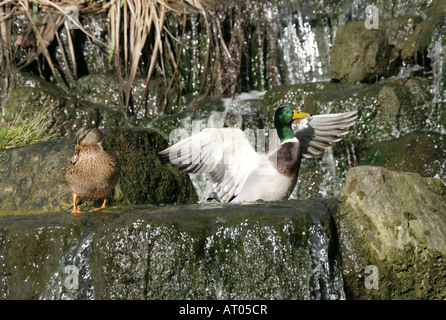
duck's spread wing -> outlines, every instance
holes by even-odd
[[[225,202],[230,200],[239,193],[250,173],[258,164],[260,157],[252,147],[243,131],[237,128],[208,128],[197,134],[185,139],[158,153],[162,159],[170,162],[181,171],[189,173],[209,173],[221,201]]]
[[[296,121],[293,125],[293,129],[296,137],[300,141],[302,150],[302,156],[305,158],[311,158],[320,154],[326,149],[332,146],[332,143],[340,141],[344,135],[350,131],[345,130],[354,124],[357,117],[357,110],[348,112],[333,114],[317,115],[303,119],[300,122]]]

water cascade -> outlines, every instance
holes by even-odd
[[[408,117],[397,115],[398,123],[384,123],[372,128],[367,126],[377,115],[375,110],[379,110],[382,104],[388,105],[381,97],[394,99],[391,92],[387,97],[387,89],[393,81],[406,78],[415,73],[423,72],[424,67],[417,64],[407,64],[403,61],[399,71],[395,75],[368,86],[360,84],[332,85],[329,81],[331,68],[330,51],[334,43],[339,26],[354,21],[364,21],[367,17],[367,1],[358,0],[346,1],[341,4],[325,7],[321,3],[281,0],[273,3],[250,2],[246,4],[252,14],[245,16],[239,16],[237,23],[256,26],[256,33],[249,38],[250,46],[243,46],[243,56],[250,57],[252,63],[245,66],[243,83],[251,83],[242,87],[242,91],[229,98],[224,98],[219,115],[225,120],[220,122],[225,126],[237,126],[255,138],[255,130],[264,130],[268,140],[268,130],[273,129],[272,120],[265,115],[264,110],[272,109],[286,103],[298,106],[309,106],[311,112],[320,114],[346,111],[361,108],[359,123],[340,145],[343,150],[328,151],[318,159],[303,161],[300,177],[292,198],[301,199],[330,196],[337,196],[348,168],[358,164],[363,146],[358,145],[351,137],[355,136],[376,141],[396,139],[416,130],[444,134],[444,33],[441,29],[431,36],[435,39],[427,49],[427,57],[432,60],[433,83],[432,88],[432,98],[427,97],[426,91],[418,83],[407,85],[414,95],[419,97],[414,108],[419,114],[435,105],[435,110],[423,124],[417,123],[414,116]],[[391,2],[381,1],[374,6],[379,12],[381,27],[386,20],[400,18],[406,14],[417,15],[416,10],[406,1]],[[210,188],[211,184],[206,177],[191,176],[201,201],[214,197]],[[278,84],[288,86],[284,93],[277,89],[279,99],[272,94]],[[202,113],[199,128],[205,128],[209,114]],[[181,123],[187,133],[191,134],[191,123],[183,119]],[[401,32],[413,29],[414,20],[410,19]],[[437,176],[445,180],[444,168],[446,165],[444,161],[439,165],[443,168]],[[259,17],[263,17],[266,22],[262,28],[259,24]],[[430,5],[420,1],[421,6]]]
[[[91,250],[91,242],[95,233],[88,233],[85,235],[80,235],[79,237],[60,260],[56,270],[51,277],[39,299],[46,300],[90,300],[94,298],[94,288],[92,284],[90,260]]]
[[[285,21],[278,27],[279,31],[278,40],[278,47],[283,58],[284,80],[284,84],[294,84],[310,82],[314,82],[318,80],[322,80],[324,75],[327,76],[327,70],[323,70],[321,58],[319,51],[319,45],[317,40],[315,31],[311,26],[309,22],[305,21],[299,7],[294,15],[290,12],[282,12]],[[291,3],[286,4],[291,6]],[[284,27],[282,24],[286,24]]]
[[[0,257],[1,273],[0,294],[5,298],[27,299],[32,298],[64,300],[69,299],[343,299],[342,278],[338,269],[339,259],[336,247],[332,216],[336,209],[337,199],[304,202],[294,201],[223,206],[219,204],[150,208],[146,206],[122,208],[122,213],[100,213],[89,216],[78,216],[62,213],[43,215],[36,221],[28,223],[26,218],[17,219],[12,216],[2,219],[0,226],[15,231],[3,233],[1,239],[2,251]],[[33,278],[33,283],[18,281],[13,270],[19,270],[24,279]],[[39,237],[26,237],[21,235],[32,234],[38,230]],[[65,244],[66,250],[55,250],[61,242]],[[46,243],[46,250],[35,251],[42,243]],[[21,248],[21,254],[16,254],[16,248]],[[32,264],[28,258],[34,252]]]
[[[182,67],[174,71],[167,63],[156,71],[168,76],[176,74],[179,79],[170,83],[172,91],[165,94],[160,83],[170,78],[155,78],[148,84],[147,105],[137,110],[134,125],[157,130],[172,144],[207,127],[238,127],[245,131],[253,147],[259,151],[266,151],[273,131],[272,112],[282,104],[290,104],[314,114],[335,113],[359,109],[359,120],[348,135],[318,158],[303,160],[297,184],[289,201],[243,204],[220,204],[207,175],[190,175],[200,203],[191,205],[146,205],[117,206],[108,212],[80,215],[57,213],[33,215],[5,215],[0,221],[0,299],[346,299],[346,275],[342,267],[337,220],[338,196],[349,168],[375,160],[374,165],[386,166],[395,149],[414,148],[419,141],[433,141],[433,149],[441,149],[446,135],[446,32],[444,23],[433,32],[421,58],[412,52],[404,62],[400,56],[387,69],[393,72],[391,76],[372,76],[350,82],[331,78],[335,60],[330,56],[339,30],[348,23],[357,22],[359,27],[366,18],[366,0],[346,0],[326,5],[326,1],[300,0],[253,1],[237,1],[218,7],[208,25],[215,38],[206,38],[202,14],[190,13],[183,27],[168,17],[171,46],[184,42],[178,62]],[[115,126],[124,122],[113,117],[120,112],[118,82],[88,83],[88,78],[110,80],[109,76],[94,78],[96,72],[110,71],[95,43],[88,40],[83,45],[84,54],[99,61],[89,75],[79,79],[78,90],[85,90],[84,95],[79,94],[73,112],[79,123],[91,114],[80,107],[84,99],[94,106],[94,125]],[[417,0],[415,7],[410,0],[379,0],[374,5],[380,9],[380,25],[389,25],[405,15],[415,16],[404,27],[392,29],[395,34],[388,44],[390,57],[402,33],[415,30],[416,24],[428,18],[427,11],[433,0]],[[401,168],[407,158],[392,164],[400,171],[419,167],[426,175],[446,181],[446,157],[431,162],[411,164]],[[102,18],[92,21],[95,36],[103,40],[107,37]],[[145,89],[144,78],[137,78],[132,89],[135,102]],[[418,222],[411,212],[403,212],[409,226]],[[166,46],[161,59],[171,60]],[[351,221],[344,220],[342,227],[348,232]],[[147,69],[149,60],[141,60],[141,66]],[[102,84],[107,92],[94,91]],[[63,51],[58,51],[55,58],[61,59]],[[213,45],[211,53],[206,51],[211,41]],[[61,34],[61,41],[67,41],[66,35]],[[167,103],[174,101],[176,109]],[[384,147],[379,143],[392,143]]]

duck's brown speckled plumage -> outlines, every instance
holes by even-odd
[[[109,193],[117,183],[119,179],[120,169],[120,165],[118,159],[114,153],[103,149],[102,145],[103,139],[102,133],[99,129],[91,127],[83,127],[78,132],[76,136],[76,149],[72,158],[67,164],[64,169],[64,177],[73,194],[74,207],[73,212],[77,211],[75,200],[77,197],[88,200],[106,199]],[[103,206],[105,208],[105,201]]]

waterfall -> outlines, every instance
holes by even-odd
[[[343,288],[341,271],[337,270],[330,270],[330,263],[328,253],[328,241],[327,236],[322,227],[319,221],[315,221],[309,230],[309,254],[311,262],[308,277],[310,293],[310,298],[313,300],[319,300],[323,299],[330,300],[345,300],[346,298]],[[336,267],[335,265],[331,267]]]
[[[44,270],[51,275],[45,287],[39,289],[39,300],[141,299],[295,299],[330,300],[345,299],[334,239],[331,209],[336,199],[305,202],[295,202],[288,206],[267,203],[255,207],[227,204],[180,206],[171,211],[165,208],[142,208],[116,215],[105,224],[103,218],[96,216],[89,219],[90,226],[80,226],[80,235],[64,253],[52,270]],[[42,233],[49,233],[51,221],[40,220]],[[194,221],[192,225],[175,226],[175,221],[180,215],[182,220]],[[63,226],[64,235],[71,233],[71,228]],[[40,269],[49,268],[44,262],[36,266]],[[32,237],[28,239],[30,245],[39,240]],[[39,250],[36,254],[48,255]],[[7,283],[14,289],[14,283]]]
[[[427,48],[428,53],[427,56],[431,59],[432,63],[433,82],[432,91],[433,98],[432,103],[435,111],[431,115],[435,119],[430,119],[430,123],[435,125],[434,130],[442,134],[446,134],[446,126],[444,120],[446,117],[445,104],[446,106],[446,25],[440,30],[436,30],[432,37],[434,40]]]
[[[298,3],[293,3],[289,1],[280,1],[278,4],[280,18],[281,22],[278,26],[278,48],[283,61],[281,66],[284,74],[284,84],[296,84],[323,80],[323,76],[327,74],[327,70],[323,70],[323,66],[319,49],[320,45],[317,40],[324,41],[325,39],[318,38],[315,29],[305,18]]]
[[[432,109],[433,111],[427,121],[428,124],[433,127],[433,131],[442,134],[443,140],[446,133],[446,126],[445,122],[446,118],[446,27],[444,24],[441,30],[437,29],[432,36],[433,40],[427,49],[428,54],[427,55],[431,60],[433,77],[432,94]],[[445,177],[446,167],[446,160],[440,164],[440,169],[434,177],[442,179],[444,184],[446,181],[441,177]]]
[[[303,35],[301,38],[298,36],[296,26],[293,22],[289,21],[286,27],[283,28],[283,34],[279,42],[279,46],[281,49],[286,67],[286,84],[293,84],[309,82],[313,82],[319,79],[322,74],[322,65],[319,59],[319,53],[315,36],[310,26],[307,22],[303,23],[301,17],[299,17],[297,27]]]
[[[95,233],[85,233],[79,237],[60,260],[57,268],[39,299],[44,300],[89,300],[94,299],[94,289],[92,283],[90,263],[91,243]]]

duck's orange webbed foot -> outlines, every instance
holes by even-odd
[[[78,210],[76,203],[77,201],[77,195],[75,194],[73,194],[73,210],[70,212],[75,214],[78,213],[84,213],[84,211],[82,211]]]
[[[106,208],[106,205],[107,199],[105,198],[103,203],[101,207],[90,210],[88,211],[91,212],[99,210]]]

